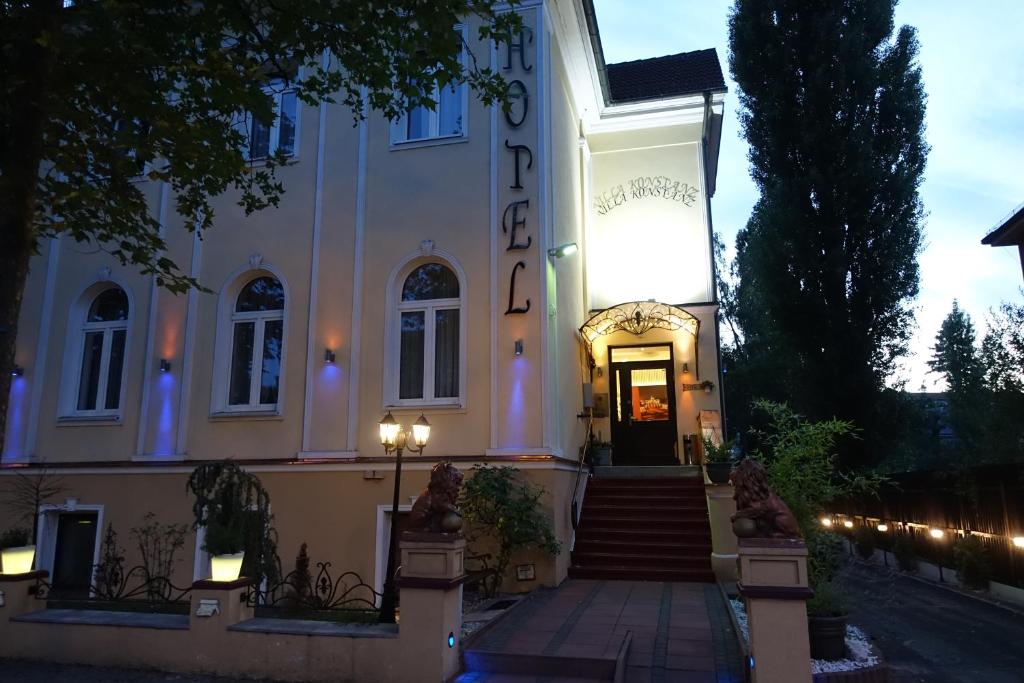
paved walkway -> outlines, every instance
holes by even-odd
[[[539,592],[497,625],[470,649],[550,663],[550,671],[515,676],[470,672],[459,678],[457,683],[485,683],[541,681],[554,683],[573,680],[555,658],[569,660],[569,670],[595,660],[616,660],[627,633],[632,633],[626,679],[627,683],[730,683],[742,680],[741,666],[735,640],[719,590],[714,584],[617,581],[569,580],[556,590]]]
[[[881,567],[854,562],[844,569],[839,579],[851,598],[851,623],[859,626],[874,639],[890,666],[892,683],[1021,683],[1024,679],[1024,617],[1016,613],[943,588],[890,572]]]

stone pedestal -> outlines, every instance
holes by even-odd
[[[45,608],[45,601],[36,598],[35,593],[39,580],[45,579],[50,575],[44,569],[18,574],[0,574],[0,634],[9,620],[27,613]]]
[[[748,615],[751,676],[752,683],[810,683],[811,679],[806,600],[813,594],[808,586],[806,547],[802,539],[741,539],[738,544],[740,570],[739,591],[745,602]]]
[[[716,577],[720,582],[733,582],[737,580],[737,538],[733,532],[731,518],[737,509],[733,495],[733,487],[729,484],[707,484],[705,486],[712,539],[711,565]]]
[[[443,683],[458,673],[462,622],[462,584],[465,579],[464,559],[466,542],[460,534],[405,532],[400,539],[401,557],[399,639],[402,654],[397,679],[411,683]]]

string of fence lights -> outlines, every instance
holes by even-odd
[[[971,535],[987,538],[1004,538],[1009,540],[1015,548],[1024,549],[1024,536],[1006,536],[973,530],[951,529],[945,529],[917,523],[893,521],[892,525],[922,529],[927,529],[928,533],[933,539],[940,540],[944,538],[949,530],[954,535],[964,536]],[[827,515],[820,518],[820,523],[823,527],[831,528],[840,522],[845,529],[853,529],[854,521],[842,515]],[[880,532],[887,532],[890,528],[890,524],[878,519],[863,517],[863,521],[867,524],[876,521],[875,528]]]

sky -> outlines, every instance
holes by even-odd
[[[980,336],[987,312],[1001,301],[1021,302],[1024,283],[1017,249],[982,246],[979,240],[1024,201],[1024,45],[1018,30],[1024,23],[1024,3],[1019,0],[980,0],[968,3],[949,0],[903,0],[896,8],[896,24],[916,26],[921,47],[920,59],[927,95],[926,134],[931,150],[921,192],[926,211],[925,246],[920,257],[920,295],[913,303],[917,321],[916,335],[899,379],[905,379],[907,390],[941,390],[942,383],[926,366],[936,332],[956,298],[972,317]],[[748,175],[747,146],[741,136],[737,118],[737,86],[728,73],[728,17],[732,0],[594,0],[606,62],[611,63],[715,47],[728,85],[716,194],[712,201],[713,222],[732,252],[736,233],[746,222],[759,193]]]

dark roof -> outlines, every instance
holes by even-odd
[[[654,58],[607,65],[608,98],[611,103],[622,103],[682,96],[710,91],[725,91],[726,87],[715,48],[706,49]]]
[[[983,238],[982,244],[998,246],[1024,245],[1024,204],[1023,204],[1003,221],[1001,225],[993,230]]]

